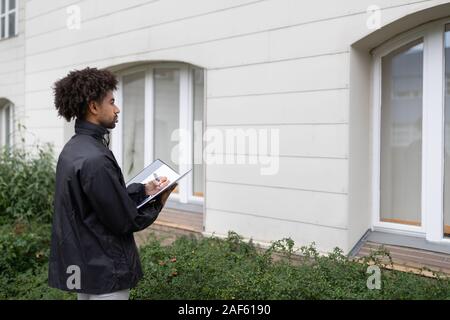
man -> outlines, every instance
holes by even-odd
[[[135,208],[146,196],[154,194],[169,183],[166,177],[161,177],[159,182],[154,180],[147,184],[133,184],[126,188],[121,170],[113,154],[109,149],[109,130],[114,128],[118,120],[119,109],[115,104],[113,93],[117,85],[117,79],[110,71],[87,68],[82,70],[70,72],[66,77],[56,82],[54,87],[55,105],[59,115],[69,121],[75,118],[75,134],[64,147],[59,157],[56,170],[56,180],[49,271],[49,286],[63,290],[77,292],[79,300],[112,299],[129,299],[129,289],[135,286],[143,275],[133,233],[146,228],[155,221],[176,184],[150,202],[139,209]]]

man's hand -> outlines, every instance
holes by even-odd
[[[178,185],[176,182],[174,185],[173,185],[169,188],[159,195],[161,202],[163,206],[163,208],[167,200],[171,193]]]
[[[155,194],[168,185],[171,182],[164,176],[163,176],[159,178],[160,181],[153,180],[146,184],[145,185],[145,191],[146,195],[153,195]],[[174,185],[173,185],[169,188],[159,195],[162,205],[164,206],[167,200],[171,193],[178,185],[176,182]]]
[[[145,185],[145,191],[146,195],[150,195],[151,196],[157,193],[169,184],[169,180],[164,176],[163,176],[159,178],[160,181],[153,180],[146,184]]]

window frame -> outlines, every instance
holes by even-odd
[[[0,117],[0,130],[2,130],[2,133],[0,143],[0,147],[5,147],[7,144],[7,140],[9,140],[8,143],[9,143],[9,147],[12,147],[14,143],[13,135],[14,121],[14,110],[13,105],[11,102],[7,102],[2,106],[0,108],[0,112],[2,115],[2,117]],[[9,121],[9,132],[6,132],[6,121]],[[6,119],[6,111],[9,110],[9,119]]]
[[[426,238],[429,241],[450,243],[450,239],[444,237],[443,229],[444,225],[443,217],[444,145],[444,96],[445,68],[444,52],[445,48],[444,42],[445,26],[450,23],[450,18],[445,18],[421,26],[397,36],[379,46],[372,51],[372,106],[371,110],[372,176],[372,203],[371,208],[372,230],[384,231]],[[422,120],[422,149],[421,226],[404,225],[395,223],[381,221],[380,213],[381,131],[382,58],[391,52],[418,39],[423,39],[423,71]]]
[[[178,143],[186,151],[185,155],[190,159],[193,155],[193,114],[194,110],[193,99],[193,71],[196,67],[185,64],[179,63],[158,63],[154,64],[132,67],[125,70],[116,72],[118,80],[117,90],[115,96],[117,104],[122,112],[123,108],[123,76],[140,72],[145,72],[145,120],[144,130],[145,134],[144,145],[144,165],[148,165],[153,161],[154,143],[154,78],[153,80],[154,69],[162,68],[177,69],[180,73],[180,94],[179,117],[180,130],[185,130],[192,134],[187,141],[180,140]],[[184,204],[191,204],[204,205],[204,197],[195,196],[193,192],[193,175],[189,174],[178,182],[179,188],[179,192],[170,194],[169,199]],[[111,148],[115,155],[118,163],[122,168],[123,162],[123,122],[119,112],[119,121],[116,127],[112,132],[112,141]],[[186,161],[180,161],[179,168],[180,173],[193,169],[193,161],[188,160]],[[205,127],[205,111],[203,117],[203,131]],[[203,166],[203,175],[205,178],[205,166]],[[206,179],[204,179],[205,186],[206,188]]]
[[[18,29],[19,23],[18,25],[19,15],[19,0],[14,0],[16,5],[14,9],[10,10],[9,7],[9,0],[5,0],[5,12],[3,15],[1,12],[1,0],[0,1],[0,22],[2,17],[6,18],[5,19],[5,37],[1,37],[1,22],[0,25],[0,41],[3,40],[9,39],[18,35]],[[13,35],[9,35],[9,25],[10,15],[15,12],[15,22],[14,20],[15,28],[15,32]]]

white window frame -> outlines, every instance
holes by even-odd
[[[19,8],[19,0],[15,0],[16,4],[14,9],[10,10],[9,7],[9,0],[5,0],[5,12],[3,15],[1,12],[2,12],[1,7],[2,2],[0,1],[0,20],[4,17],[5,19],[5,37],[2,38],[0,37],[0,40],[2,40],[17,36],[18,32]],[[9,18],[11,13],[15,13],[15,22],[14,20],[15,26],[15,31],[14,35],[10,36],[9,33]],[[0,24],[0,35],[1,37],[1,22]]]
[[[422,26],[396,37],[373,50],[372,83],[372,206],[372,230],[383,231],[426,238],[429,241],[450,244],[450,239],[444,237],[443,205],[444,149],[444,83],[445,79],[444,48],[444,40],[445,26],[450,23],[450,19],[446,18]],[[418,39],[423,39],[423,72],[422,159],[421,212],[421,226],[413,226],[380,221],[380,190],[381,106],[382,82],[381,69],[382,58],[391,52]]]
[[[154,90],[153,79],[154,69],[161,68],[171,68],[179,70],[180,74],[180,112],[179,117],[180,130],[185,130],[193,135],[193,88],[192,81],[193,67],[184,64],[176,63],[162,63],[149,65],[134,67],[116,73],[119,81],[116,96],[117,105],[122,111],[123,107],[123,76],[140,72],[145,72],[145,122],[144,129],[145,133],[144,148],[144,165],[148,165],[153,161],[154,139]],[[171,194],[169,199],[182,203],[203,204],[205,198],[193,195],[193,175],[189,174],[178,182],[180,192]],[[118,126],[112,132],[112,141],[111,148],[114,153],[118,163],[122,168],[123,162],[123,152],[122,148],[123,136],[123,123],[120,112]],[[179,141],[179,146],[186,151],[185,155],[191,158],[193,150],[193,143],[191,138]],[[193,161],[180,159],[179,171],[184,172],[193,168]]]
[[[14,113],[13,115],[14,109],[12,103],[8,102],[1,107],[0,108],[0,114],[2,115],[0,118],[1,119],[0,124],[0,130],[2,130],[2,132],[0,144],[1,147],[6,146],[7,140],[9,140],[9,146],[12,147],[14,142],[13,139],[13,135]],[[10,131],[6,133],[5,127],[6,129],[6,121],[9,121],[9,125]],[[9,108],[9,119],[6,119],[6,112]]]

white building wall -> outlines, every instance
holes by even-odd
[[[360,182],[349,167],[350,45],[373,31],[367,28],[367,8],[375,2],[371,0],[350,0],[344,1],[320,0],[308,2],[293,0],[200,0],[182,1],[178,0],[74,1],[31,0],[27,2],[26,15],[25,101],[28,127],[44,141],[53,141],[58,152],[71,134],[54,110],[51,85],[72,70],[88,66],[107,67],[135,61],[179,61],[193,64],[206,69],[206,128],[280,128],[280,171],[273,176],[261,176],[258,166],[208,165],[206,171],[205,233],[224,235],[231,229],[247,237],[264,243],[290,236],[299,246],[315,242],[320,251],[328,251],[337,246],[348,251],[369,226],[369,211],[364,211],[364,203],[349,203],[349,181]],[[381,8],[382,26],[408,13],[449,1],[378,0],[375,4]],[[74,4],[81,9],[81,30],[67,29],[67,7]],[[368,181],[355,191],[367,196],[370,185]],[[0,52],[0,60],[15,57]],[[361,112],[359,117],[366,118],[369,112]],[[354,146],[363,145],[363,138],[356,142]]]
[[[0,98],[8,99],[10,101],[14,104],[14,118],[24,125],[25,109],[25,94],[24,89],[25,67],[25,1],[21,0],[19,3],[18,26],[18,36],[6,39],[0,40]],[[13,138],[15,142],[20,141],[20,137],[16,131]]]

